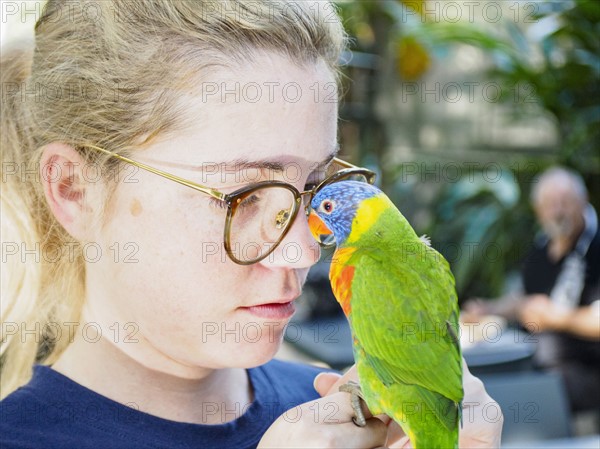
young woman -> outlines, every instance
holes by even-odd
[[[357,376],[352,369],[343,377],[311,367],[273,360],[310,266],[319,259],[319,249],[308,230],[305,208],[315,187],[342,168],[348,176],[365,177],[365,171],[351,169],[337,158],[336,64],[344,45],[344,31],[332,6],[328,2],[126,0],[69,2],[49,0],[38,22],[33,52],[5,52],[2,68],[3,83],[2,116],[4,248],[2,355],[1,447],[161,447],[374,447],[410,444],[387,417],[372,417],[364,429],[353,425],[349,394],[338,392],[337,385]],[[492,421],[480,411],[493,403],[479,381],[466,373],[464,426],[461,446],[491,447],[499,443],[501,417]]]

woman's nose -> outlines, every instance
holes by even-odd
[[[312,235],[308,226],[307,213],[307,205],[303,203],[298,212],[287,234],[270,256],[261,262],[270,266],[287,266],[297,269],[304,268],[308,268],[316,263],[319,259],[321,254],[319,245]]]

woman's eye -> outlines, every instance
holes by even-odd
[[[210,198],[209,203],[212,207],[214,207],[222,209],[227,209],[228,206],[226,202],[218,199],[216,198]]]
[[[247,208],[255,205],[261,201],[260,196],[254,194],[242,199],[241,200],[236,207],[241,208]],[[209,203],[212,207],[223,209],[229,208],[227,202],[220,200],[216,198],[210,198]]]
[[[318,186],[323,180],[324,179],[318,179],[320,180],[315,180],[307,181],[307,183],[305,185],[304,190],[307,191],[311,190]]]
[[[245,198],[240,202],[238,207],[248,207],[254,205],[262,200],[256,195],[251,195]]]

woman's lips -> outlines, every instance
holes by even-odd
[[[254,315],[261,318],[276,319],[285,319],[290,318],[294,313],[296,308],[292,300],[288,302],[280,303],[269,303],[247,307],[243,307],[240,309],[245,310]]]

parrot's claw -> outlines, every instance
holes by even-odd
[[[349,382],[340,386],[339,389],[340,392],[345,392],[350,393],[351,397],[351,405],[353,409],[355,415],[353,418],[353,423],[357,426],[362,427],[366,427],[366,420],[362,408],[361,404],[361,400],[365,400],[364,399],[361,388],[359,384],[350,380]]]

